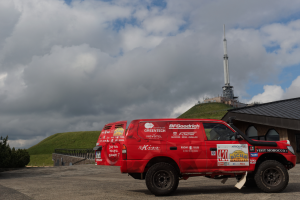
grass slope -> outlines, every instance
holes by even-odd
[[[27,149],[30,155],[30,162],[27,166],[52,166],[53,164],[52,157],[52,153],[54,153],[54,149],[59,148],[73,149],[84,148],[93,148],[96,144],[98,138],[100,134],[100,131],[85,131],[81,132],[74,132],[58,133],[51,136],[50,136],[39,143]]]
[[[232,107],[228,105],[221,103],[207,103],[203,104],[199,104],[194,106],[184,113],[177,118],[194,118],[213,119],[220,119],[228,112],[226,111],[232,108]]]

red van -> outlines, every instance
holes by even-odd
[[[103,129],[94,148],[96,157],[95,158],[96,165],[103,165],[120,166],[121,172],[130,174],[134,179],[145,179],[148,188],[154,195],[169,195],[177,189],[179,180],[186,179],[193,176],[205,176],[209,178],[215,178],[227,180],[229,178],[244,179],[245,186],[254,186],[259,188],[265,192],[280,192],[286,188],[289,180],[288,170],[294,167],[296,163],[296,157],[293,149],[290,145],[288,140],[274,142],[253,140],[248,137],[231,123],[227,123],[221,120],[205,119],[140,119],[131,121],[126,132],[127,121],[122,121],[106,124]]]

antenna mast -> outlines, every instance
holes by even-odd
[[[228,58],[227,51],[227,41],[225,35],[225,24],[223,25],[224,37],[223,41],[224,53],[223,59],[224,69],[224,75],[225,85],[229,85],[228,86],[230,85],[229,74]]]
[[[223,40],[224,54],[223,59],[224,73],[224,77],[225,85],[221,88],[223,88],[223,97],[226,97],[228,99],[234,99],[238,97],[234,97],[233,90],[233,86],[230,86],[229,68],[228,60],[227,49],[227,41],[225,35],[225,23],[223,26],[224,37]]]

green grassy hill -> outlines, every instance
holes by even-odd
[[[226,111],[232,108],[232,107],[228,105],[221,103],[207,103],[203,104],[199,104],[194,106],[178,117],[179,118],[196,118],[215,119],[220,119],[228,112]]]
[[[82,132],[74,132],[58,133],[51,136],[47,138],[35,145],[27,149],[30,155],[30,161],[29,166],[33,165],[34,166],[52,166],[53,164],[52,157],[52,153],[54,153],[54,149],[59,148],[73,149],[84,148],[91,148],[95,147],[98,138],[100,134],[100,131],[86,131]]]

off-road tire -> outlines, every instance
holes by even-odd
[[[287,170],[280,162],[273,160],[267,160],[260,164],[257,170],[254,178],[256,182],[258,188],[267,193],[277,193],[282,191],[287,187],[289,180],[289,175]]]
[[[146,175],[145,181],[146,181],[147,188],[148,188],[150,192],[157,196],[163,196],[172,194],[177,188],[178,187],[179,179],[179,175],[175,168],[171,165],[167,163],[161,162],[157,163],[152,166],[151,166]]]

